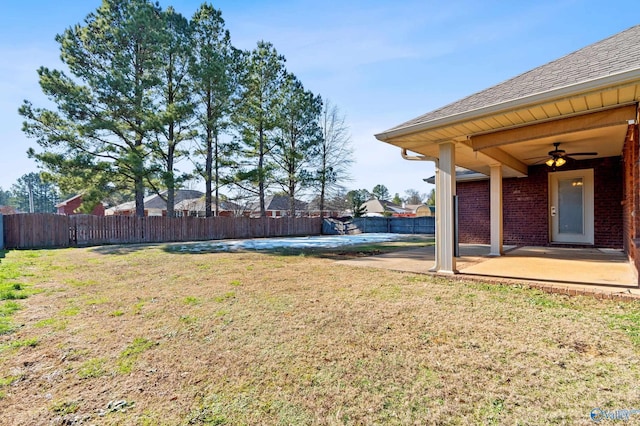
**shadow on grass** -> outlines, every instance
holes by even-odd
[[[271,250],[264,253],[267,254],[281,256],[306,256],[336,260],[344,260],[363,257],[369,257],[425,247],[434,243],[415,243],[413,244],[405,242],[383,242],[385,243],[362,244],[331,248],[297,249],[290,248],[276,249]]]
[[[96,253],[106,255],[126,255],[142,251],[149,248],[159,247],[166,248],[166,243],[150,243],[148,244],[117,245],[109,245],[94,247],[90,248],[90,250]]]

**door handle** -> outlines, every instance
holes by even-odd
[[[551,216],[556,216],[556,208],[555,206],[551,206]]]

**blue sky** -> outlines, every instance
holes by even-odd
[[[337,104],[346,116],[351,130],[355,161],[349,187],[371,189],[377,184],[385,184],[392,194],[412,188],[427,192],[430,187],[421,180],[433,174],[432,163],[402,161],[399,149],[375,140],[374,134],[465,96],[498,83],[639,23],[636,2],[621,1],[540,0],[535,2],[509,1],[377,1],[373,0],[265,1],[226,0],[211,2],[222,14],[236,48],[252,49],[258,40],[270,41],[287,59],[287,68],[299,77],[306,87]],[[21,133],[22,118],[16,113],[24,98],[42,106],[46,102],[39,89],[36,71],[39,66],[60,68],[58,47],[53,38],[67,27],[80,22],[100,5],[100,0],[23,0],[4,2],[0,16],[0,186],[6,190],[23,174],[37,170],[35,163],[26,157],[26,150],[37,145]],[[197,0],[160,0],[161,7],[171,6],[189,18],[203,1]]]

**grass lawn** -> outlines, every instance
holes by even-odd
[[[6,252],[0,259],[0,414],[0,424],[214,425],[511,424],[591,424],[590,413],[595,407],[610,411],[640,408],[640,307],[637,303],[604,301],[592,298],[551,295],[519,287],[452,281],[428,276],[337,265],[334,259],[425,243],[417,241],[310,253],[295,251],[268,253],[245,252],[183,254],[163,246],[123,247]]]

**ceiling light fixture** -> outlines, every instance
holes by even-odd
[[[558,158],[551,158],[546,161],[545,164],[550,167],[560,167],[567,163],[565,159],[561,157],[556,157]]]
[[[551,157],[544,163],[555,170],[556,167],[560,167],[567,163],[567,158],[571,158],[571,156],[596,156],[599,154],[596,152],[582,152],[568,153],[564,150],[559,148],[560,144],[561,143],[557,142],[553,143],[554,149],[547,154]]]

